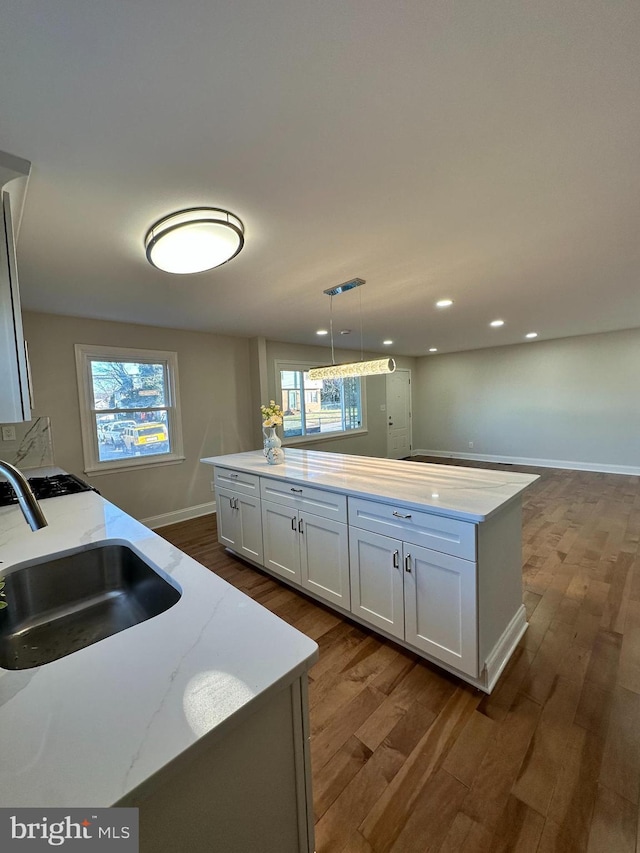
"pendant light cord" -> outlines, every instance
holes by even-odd
[[[359,303],[360,325],[360,331],[361,353],[361,361],[364,361],[363,350],[363,329],[362,306],[362,292],[359,288]]]
[[[333,295],[330,295],[330,327],[331,349],[331,353],[332,365],[335,365],[334,345],[333,326],[333,313],[332,311]]]

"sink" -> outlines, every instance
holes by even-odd
[[[181,598],[181,591],[153,568],[128,546],[117,543],[100,543],[91,547],[55,555],[25,564],[5,576],[6,608],[0,611],[0,667],[10,670],[25,669],[42,665],[61,658],[165,612]]]

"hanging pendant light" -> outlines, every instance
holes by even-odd
[[[200,207],[182,210],[162,218],[150,228],[145,238],[145,247],[147,258],[152,265],[166,272],[177,274],[192,274],[212,269],[226,263],[240,252],[244,244],[244,225],[238,217],[228,211],[215,208]]]
[[[396,368],[395,359],[386,357],[367,361],[363,360],[362,316],[362,308],[360,300],[360,322],[361,358],[360,362],[352,362],[335,364],[334,352],[332,304],[332,297],[364,285],[366,281],[360,278],[356,278],[323,291],[330,296],[330,329],[332,364],[313,368],[308,371],[309,379],[314,380],[320,379],[343,378],[393,373]]]
[[[329,365],[313,368],[307,372],[310,379],[345,378],[350,377],[392,373],[397,369],[393,358],[382,358],[373,360]]]

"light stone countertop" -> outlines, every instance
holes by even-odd
[[[388,500],[406,507],[424,509],[436,514],[474,522],[484,521],[538,479],[537,475],[396,460],[285,448],[285,463],[277,465],[268,464],[262,450],[205,458],[201,462],[215,466],[235,469],[265,477],[289,480],[298,484],[318,487],[374,500]]]
[[[182,599],[166,612],[61,659],[36,668],[17,671],[0,670],[0,806],[64,807],[112,805],[190,747],[212,743],[239,719],[253,711],[263,697],[306,671],[318,654],[316,644],[94,492],[89,492],[41,501],[49,526],[32,533],[17,507],[0,508],[0,574],[7,575],[21,562],[107,540],[128,544],[182,589]]]

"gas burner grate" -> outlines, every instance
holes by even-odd
[[[85,491],[98,491],[76,476],[71,474],[60,474],[47,477],[32,477],[27,480],[35,496],[39,500],[84,492]],[[0,507],[18,503],[14,489],[9,482],[0,482]]]

